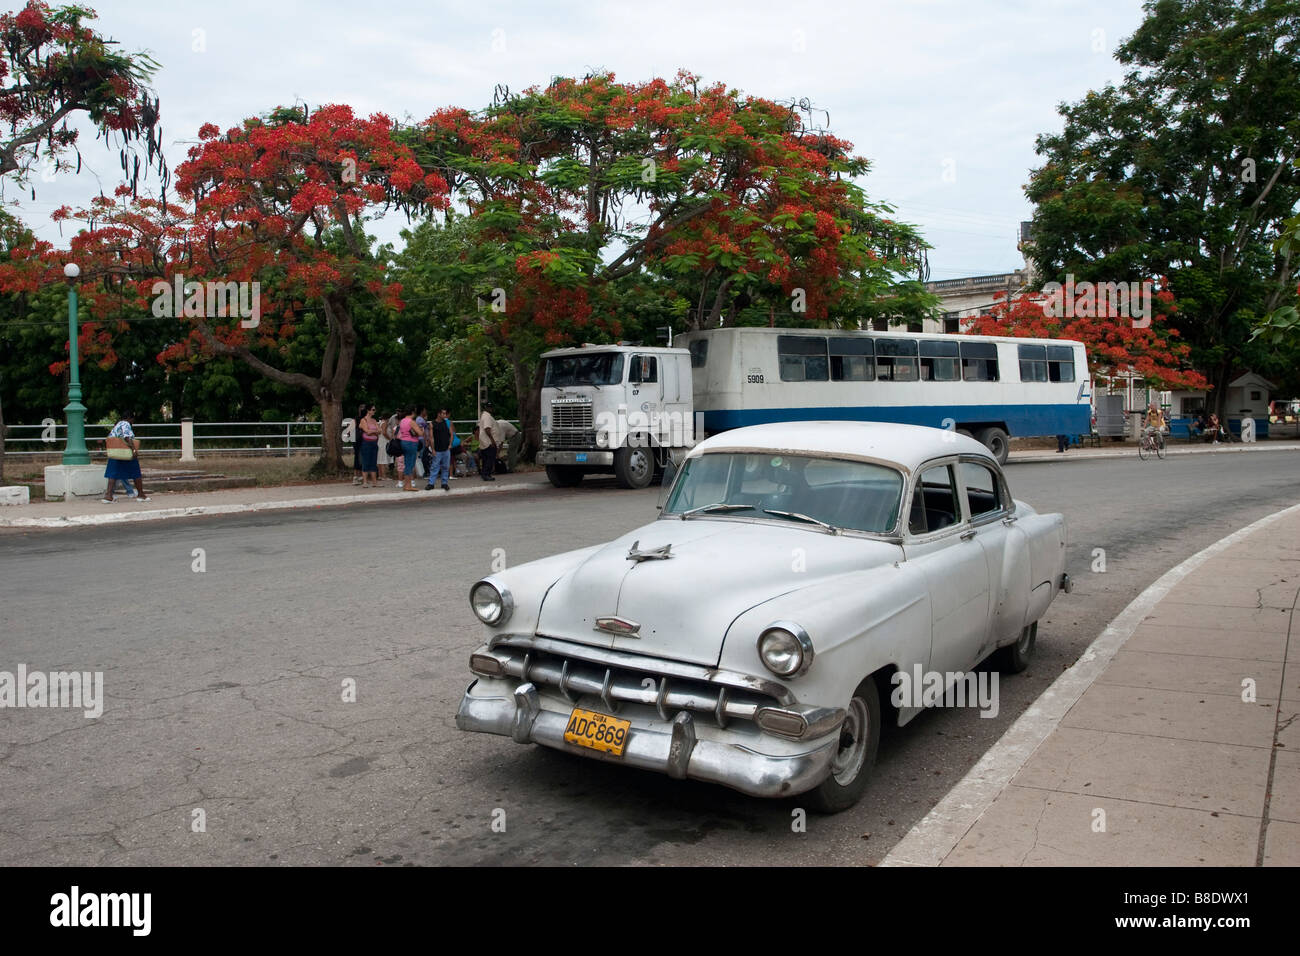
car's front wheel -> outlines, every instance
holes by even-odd
[[[879,692],[874,678],[868,677],[856,689],[849,703],[845,720],[840,730],[837,750],[828,776],[818,787],[809,793],[808,802],[814,810],[825,813],[835,813],[849,808],[857,802],[867,786],[878,750],[880,737],[880,703]]]

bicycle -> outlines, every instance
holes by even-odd
[[[1160,459],[1164,459],[1166,454],[1166,440],[1163,431],[1157,431],[1153,434],[1144,434],[1140,439],[1138,445],[1138,455],[1141,460],[1147,460],[1153,452]]]

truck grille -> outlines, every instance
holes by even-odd
[[[781,706],[777,697],[749,689],[737,688],[695,677],[663,674],[648,659],[644,665],[611,665],[553,651],[511,646],[500,642],[492,646],[491,655],[502,662],[507,675],[558,692],[575,704],[583,695],[598,696],[611,713],[617,713],[621,703],[640,704],[655,707],[663,721],[670,721],[677,712],[686,711],[710,717],[722,728],[735,719],[752,721],[760,708]]]
[[[592,406],[590,401],[577,401],[552,401],[550,417],[550,431],[544,436],[546,447],[552,449],[589,449],[595,447],[595,435]]]

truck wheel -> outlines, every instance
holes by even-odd
[[[646,447],[627,447],[616,450],[614,457],[614,466],[616,482],[620,488],[641,489],[649,486],[654,476],[654,461],[651,448]]]
[[[1009,452],[1009,439],[1007,434],[1003,429],[996,427],[989,427],[981,430],[975,437],[990,451],[1000,464],[1006,464]]]
[[[568,488],[575,487],[580,484],[584,476],[584,472],[576,466],[546,465],[546,473],[549,481],[555,488]]]

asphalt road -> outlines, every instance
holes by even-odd
[[[1059,597],[1040,626],[1037,659],[1026,673],[1001,680],[1001,713],[987,720],[973,710],[934,710],[884,737],[873,784],[858,807],[834,817],[809,816],[805,833],[791,828],[799,799],[760,802],[715,786],[684,782],[455,729],[454,717],[480,631],[466,603],[467,587],[490,568],[498,547],[509,565],[607,539],[655,516],[656,489],[622,492],[606,482],[475,500],[422,500],[399,504],[0,536],[0,669],[104,671],[104,711],[97,720],[60,709],[0,709],[0,864],[158,864],[864,864],[876,862],[927,812],[1130,599],[1182,558],[1253,520],[1300,500],[1300,453],[1272,452],[1014,465],[1007,470],[1015,497],[1068,516],[1075,593]],[[1106,573],[1091,573],[1097,548],[1105,550]],[[207,570],[195,572],[195,549],[202,549]]]

